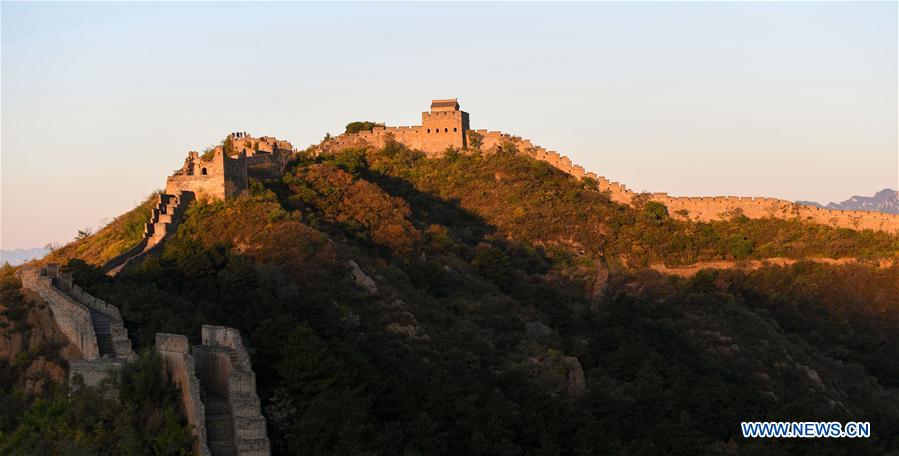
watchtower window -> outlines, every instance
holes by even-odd
[[[454,127],[453,131],[456,132],[457,132],[457,127]]]
[[[430,133],[432,131],[429,129],[427,129],[427,133]]]
[[[207,168],[203,167],[205,168],[202,168],[201,173],[202,175],[206,175],[208,174],[207,172]]]
[[[445,128],[444,131],[447,132],[448,132],[448,128]]]

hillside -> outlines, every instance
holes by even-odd
[[[770,218],[690,222],[671,217],[666,206],[639,196],[630,207],[546,163],[509,151],[491,154],[451,152],[434,159],[393,142],[379,148],[352,147],[320,156],[312,150],[294,155],[281,178],[252,182],[248,193],[222,201],[195,201],[159,254],[111,279],[97,267],[138,241],[153,200],[120,217],[98,233],[53,252],[47,261],[65,261],[81,286],[119,307],[136,347],[151,347],[156,331],[197,336],[201,323],[213,323],[241,329],[250,348],[275,454],[882,454],[899,448],[899,236]],[[738,435],[740,420],[871,421],[874,436],[865,440],[746,440]],[[705,261],[743,262],[778,257],[797,261],[791,265],[702,271],[688,278],[661,274],[648,267],[660,263],[673,267]],[[852,264],[827,264],[804,259],[852,259]],[[14,416],[1,432],[16,430]]]
[[[73,259],[79,259],[98,266],[127,250],[140,241],[144,234],[144,226],[150,219],[150,212],[154,205],[157,198],[157,192],[148,197],[145,201],[133,209],[119,216],[90,236],[81,237],[70,243],[51,252],[40,260],[40,264],[53,263],[64,263]]]

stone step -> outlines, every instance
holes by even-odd
[[[210,440],[233,440],[234,436],[234,430],[232,421],[230,415],[210,415],[206,414],[206,424],[207,438]]]
[[[236,426],[234,426],[236,434],[237,440],[246,440],[265,439],[267,435],[266,430],[266,422],[264,418],[260,417],[253,418],[239,418],[235,419]]]
[[[106,316],[94,310],[90,310],[90,315],[92,324],[97,341],[98,349],[100,355],[115,355],[116,352],[110,328],[110,321]]]
[[[129,339],[125,338],[126,339],[114,338],[112,341],[114,349],[117,354],[121,353],[125,353],[131,350],[132,348],[131,344]]]
[[[97,335],[97,342],[99,354],[102,356],[105,355],[115,355],[115,351],[113,343],[111,337],[108,335]]]
[[[99,336],[103,335],[104,336],[111,336],[112,333],[109,326],[108,322],[104,322],[100,321],[101,322],[93,322],[94,332]]]
[[[232,413],[235,417],[248,417],[259,416],[261,413],[261,406],[259,398],[254,394],[232,395],[233,408]]]
[[[209,440],[207,444],[208,447],[212,456],[235,456],[238,454],[236,453],[233,441],[229,440]]]
[[[224,413],[231,414],[231,409],[227,399],[212,395],[207,395],[203,400],[207,414],[220,414]]]
[[[237,442],[237,452],[242,456],[270,456],[270,442],[266,439],[253,439],[251,440],[242,440]]]

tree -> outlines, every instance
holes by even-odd
[[[85,239],[86,238],[90,237],[93,233],[93,229],[90,227],[86,227],[81,230],[78,230],[78,232],[76,235],[75,239],[76,241]]]
[[[667,207],[662,203],[654,201],[648,201],[643,208],[643,213],[648,216],[653,220],[662,220],[667,219],[669,215]]]
[[[222,143],[225,156],[229,156],[234,155],[234,148],[233,141],[230,135],[226,137]]]
[[[477,132],[468,130],[468,147],[473,150],[480,151],[480,149],[483,144],[483,136]]]
[[[372,131],[374,127],[383,126],[383,124],[369,121],[357,121],[346,124],[345,134],[350,134],[365,131]]]

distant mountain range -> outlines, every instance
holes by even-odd
[[[810,201],[796,201],[797,204],[820,207],[829,209],[848,210],[875,211],[894,214],[899,214],[899,192],[888,188],[880,191],[869,197],[856,195],[845,201],[838,203],[831,202],[825,206],[819,203]]]
[[[22,264],[33,259],[38,259],[43,257],[49,253],[50,249],[39,247],[26,249],[0,250],[0,265],[1,265],[7,262],[14,266]]]

